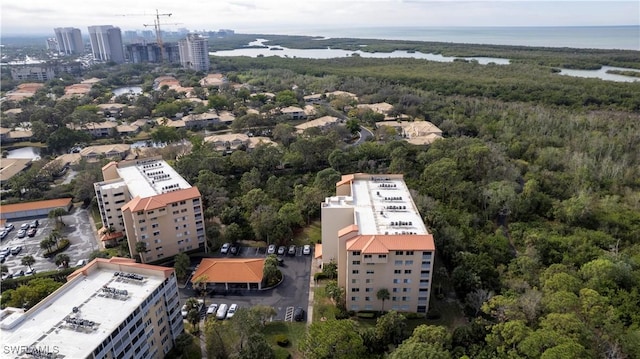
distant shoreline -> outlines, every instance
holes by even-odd
[[[611,26],[530,26],[458,27],[399,26],[387,27],[374,27],[314,28],[303,29],[301,28],[253,30],[244,30],[236,31],[236,35],[257,34],[280,36],[290,36],[337,39],[389,40],[404,41],[434,42],[467,45],[488,45],[588,49],[609,50],[623,50],[640,51],[640,25],[613,25]],[[19,43],[26,43],[34,45],[40,44],[44,45],[46,39],[53,36],[53,30],[51,34],[25,35],[3,35],[0,39],[3,45],[9,45]]]

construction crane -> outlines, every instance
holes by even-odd
[[[160,16],[165,16],[169,17],[173,14],[171,13],[160,14],[157,8],[156,11],[153,25],[147,24],[143,24],[144,27],[153,26],[155,30],[157,43],[160,48],[161,52],[161,62],[164,62],[165,56],[165,51],[162,40]],[[123,14],[119,16],[148,16],[148,14]],[[171,25],[169,24],[163,24],[166,25]]]

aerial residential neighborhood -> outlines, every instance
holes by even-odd
[[[174,22],[174,13],[155,9],[154,13],[109,15],[113,21],[70,26],[55,24],[44,37],[2,37],[0,104],[0,318],[1,358],[284,358],[640,358],[637,339],[640,274],[638,234],[640,230],[639,65],[637,49],[544,47],[318,36],[238,34],[229,29],[191,31]],[[140,17],[144,31],[121,28],[117,18]],[[601,31],[624,39],[625,26]],[[465,40],[487,30],[467,31]]]

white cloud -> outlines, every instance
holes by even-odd
[[[187,3],[173,0],[112,0],[108,1],[84,0],[68,0],[53,2],[49,0],[26,0],[12,3],[3,2],[1,6],[2,34],[16,34],[25,33],[53,34],[53,27],[72,26],[85,31],[89,25],[109,24],[120,27],[124,30],[141,29],[143,24],[152,24],[156,8],[161,13],[172,13],[170,18],[162,17],[161,22],[182,24],[163,28],[168,29],[183,27],[195,30],[230,28],[240,32],[258,32],[289,33],[309,29],[388,26],[517,26],[640,25],[640,1],[599,1],[595,0],[541,1],[510,0],[486,1],[474,0],[460,1],[450,0],[438,1],[416,0],[225,0],[192,0]]]

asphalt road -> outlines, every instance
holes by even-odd
[[[279,267],[283,275],[283,281],[275,288],[259,290],[248,290],[244,288],[225,290],[223,285],[219,285],[205,297],[205,307],[213,303],[220,304],[225,303],[229,305],[236,303],[241,308],[248,308],[259,304],[273,307],[277,313],[271,320],[278,321],[286,320],[287,308],[296,307],[308,308],[310,275],[311,271],[312,255],[302,255],[302,247],[297,247],[296,256],[284,256],[284,265]],[[265,257],[265,248],[242,247],[238,257],[252,258]],[[197,295],[192,287],[188,285],[180,291],[182,305],[189,298]],[[216,257],[224,257],[217,252]],[[293,317],[289,316],[289,321]]]

